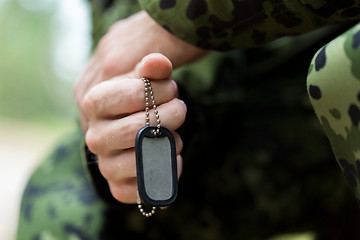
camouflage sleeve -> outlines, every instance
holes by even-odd
[[[360,123],[360,23],[359,23],[320,49],[315,55],[310,65],[307,81],[307,87],[311,102],[318,117],[327,135],[333,149],[336,158],[343,171],[344,175],[354,192],[360,207],[360,130],[359,132]]]
[[[283,36],[295,35],[301,33],[307,32],[325,25],[330,24],[360,19],[360,0],[354,0],[339,1],[331,0],[295,0],[291,1],[281,0],[262,1],[258,0],[185,0],[178,1],[174,0],[139,0],[142,7],[161,25],[180,38],[190,43],[203,48],[225,50],[237,48],[254,47],[266,43]]]

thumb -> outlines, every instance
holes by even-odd
[[[153,53],[144,57],[137,65],[135,69],[135,72],[138,78],[144,77],[152,80],[156,79],[160,80],[163,79],[167,79],[171,77],[172,72],[173,68],[172,64],[168,58],[162,54],[158,53]]]

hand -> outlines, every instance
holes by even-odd
[[[137,197],[137,184],[136,175],[135,152],[134,148],[135,142],[135,137],[139,129],[145,125],[145,103],[144,84],[140,77],[146,77],[150,79],[158,109],[161,121],[161,125],[167,128],[173,132],[176,144],[179,177],[181,173],[182,160],[180,154],[182,147],[182,142],[180,136],[173,131],[181,126],[185,119],[186,113],[186,106],[182,101],[176,98],[177,92],[177,86],[175,82],[170,79],[172,71],[172,64],[166,57],[161,54],[150,54],[144,58],[136,67],[134,71],[126,75],[115,77],[109,80],[96,85],[90,89],[80,104],[81,109],[88,120],[88,129],[86,133],[86,142],[90,150],[98,156],[100,173],[107,179],[112,195],[119,201],[125,203],[136,203]],[[151,125],[156,125],[156,119],[153,111],[150,111]]]
[[[142,11],[126,19],[119,21],[112,26],[104,37],[100,41],[94,54],[91,58],[86,69],[75,87],[75,95],[78,105],[80,105],[86,93],[94,86],[99,83],[112,78],[129,72],[134,69],[135,65],[146,55],[154,52],[161,53],[168,57],[175,67],[177,67],[189,62],[193,61],[205,55],[207,51],[191,45],[179,39],[172,35],[155,22],[145,11]],[[88,125],[84,112],[80,111],[80,119],[83,131],[86,132]]]

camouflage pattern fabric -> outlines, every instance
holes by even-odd
[[[360,203],[360,133],[359,129],[360,115],[360,23],[347,32],[324,46],[317,53],[311,63],[309,73],[307,85],[309,94],[316,113],[330,141],[337,160],[341,167],[346,178]]]
[[[22,205],[17,239],[22,240],[44,240],[67,239],[101,239],[92,237],[100,235],[103,218],[98,218],[106,213],[104,204],[100,202],[88,178],[85,169],[82,164],[82,158],[80,148],[83,137],[80,131],[69,135],[68,135],[53,152],[34,173],[29,182],[23,195]]]
[[[345,0],[341,1],[333,0],[294,0],[290,1],[280,0],[185,0],[178,1],[174,0],[138,0],[142,6],[158,23],[162,25],[172,33],[182,39],[203,48],[226,50],[242,47],[255,47],[263,44],[283,36],[296,35],[300,33],[307,32],[328,24],[336,23],[353,20],[358,20],[360,16],[360,0]]]
[[[188,114],[186,122],[180,130],[184,143],[184,171],[179,184],[179,197],[172,206],[149,219],[142,217],[135,205],[116,204],[108,205],[97,196],[83,158],[84,135],[79,131],[64,137],[54,152],[47,157],[30,179],[23,196],[18,233],[18,240],[89,239],[217,239],[230,239],[262,240],[286,232],[313,232],[319,240],[358,239],[359,233],[360,215],[354,198],[338,167],[321,128],[315,117],[304,86],[309,62],[317,50],[344,31],[347,27],[342,26],[338,28],[329,28],[306,35],[283,39],[253,50],[237,50],[225,53],[213,52],[200,61],[176,70],[174,77],[178,81],[181,97],[188,105]],[[95,44],[114,20],[124,17],[140,8],[131,0],[108,1],[92,0]],[[324,101],[324,106],[314,108],[322,110],[332,125],[335,120],[330,118],[333,114],[341,120],[350,106],[336,105],[337,111],[326,112],[332,104]],[[348,179],[356,181],[357,166],[350,156],[340,156],[347,161],[344,168]],[[309,78],[309,86],[317,86],[324,97],[315,101],[314,105],[325,100],[325,85]],[[317,71],[318,67],[313,63],[314,68],[311,74],[320,73],[327,68]],[[351,33],[355,35],[354,29],[343,35],[342,40]],[[336,66],[347,66],[348,60]],[[349,49],[349,55],[355,54],[354,49]],[[348,103],[356,105],[356,98]]]

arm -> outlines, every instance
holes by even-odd
[[[222,50],[227,50],[236,48],[255,47],[271,41],[283,36],[295,35],[313,30],[329,24],[356,20],[360,19],[358,0],[353,2],[344,1],[292,0],[294,1],[276,0],[269,1],[249,0],[234,0],[230,1],[226,0],[192,0],[172,1],[150,0],[138,0],[143,8],[161,25],[178,37],[202,48]]]

